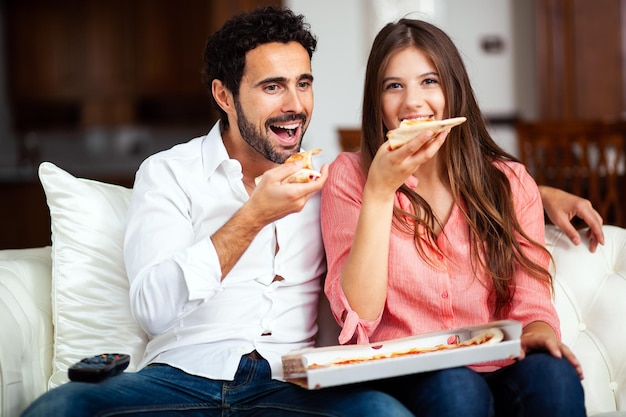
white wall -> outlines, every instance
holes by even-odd
[[[446,30],[463,54],[480,105],[485,113],[500,116],[522,115],[526,117],[535,115],[534,82],[532,2],[524,0],[403,0],[286,0],[285,4],[296,12],[305,15],[318,39],[318,49],[313,58],[313,66],[315,97],[315,111],[303,145],[307,148],[322,147],[325,160],[331,161],[339,152],[337,129],[341,127],[358,127],[360,123],[361,102],[365,63],[373,37],[384,23],[405,16],[429,20]],[[516,154],[515,136],[511,127],[504,126],[491,129],[495,139],[507,150]],[[496,35],[504,40],[504,48],[500,54],[486,54],[480,47],[481,38],[488,35]]]
[[[365,48],[369,46],[363,39],[364,23],[362,0],[286,0],[285,4],[296,12],[304,15],[318,39],[318,47],[313,56],[312,64],[314,79],[315,106],[311,123],[305,137],[303,147],[308,148],[320,147],[324,150],[319,159],[331,162],[340,150],[336,130],[341,127],[352,127],[360,125],[361,103],[365,63],[369,51]]]

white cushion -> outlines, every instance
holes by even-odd
[[[45,192],[51,218],[52,246],[52,314],[54,329],[54,346],[53,371],[49,383],[50,388],[67,381],[67,368],[82,358],[106,352],[131,354],[130,371],[135,370],[144,350],[148,338],[131,315],[129,303],[129,285],[125,270],[122,251],[127,209],[131,190],[124,187],[75,177],[49,162],[43,162],[39,168],[39,176]]]

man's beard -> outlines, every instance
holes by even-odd
[[[303,113],[289,115],[268,119],[265,124],[266,131],[270,130],[270,125],[278,123],[298,120],[302,120],[302,131],[297,146],[288,153],[284,153],[273,145],[267,134],[259,131],[246,117],[238,99],[235,99],[234,102],[238,120],[237,124],[241,135],[246,143],[264,157],[269,160],[277,164],[282,164],[290,155],[299,150],[305,131],[306,117]]]

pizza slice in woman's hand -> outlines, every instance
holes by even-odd
[[[463,123],[466,121],[466,117],[458,117],[454,118],[441,120],[425,119],[409,119],[403,120],[398,128],[388,131],[386,135],[388,139],[388,143],[389,151],[400,147],[424,131],[429,130],[435,135],[446,129],[450,129],[453,127]]]

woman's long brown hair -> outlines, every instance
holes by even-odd
[[[420,20],[402,19],[398,22],[386,25],[375,38],[367,65],[363,103],[361,152],[363,169],[366,174],[377,151],[384,141],[388,129],[383,124],[381,99],[384,74],[391,56],[395,53],[408,47],[418,48],[431,59],[438,72],[445,97],[447,117],[464,116],[469,120],[460,126],[453,128],[439,151],[447,171],[447,177],[455,202],[461,209],[470,229],[471,248],[474,271],[479,265],[490,275],[495,291],[493,295],[495,317],[505,316],[515,291],[515,269],[521,267],[537,278],[551,283],[551,277],[548,271],[528,257],[518,241],[519,237],[548,253],[544,247],[530,238],[522,229],[516,217],[510,184],[506,175],[492,163],[496,160],[518,161],[498,146],[488,133],[483,116],[476,101],[465,66],[457,49],[449,37],[441,30],[435,26]],[[421,256],[428,262],[419,234],[421,225],[427,232],[431,240],[435,240],[435,226],[438,222],[429,204],[413,190],[403,184],[398,191],[405,195],[412,205],[413,213],[394,208],[394,225],[414,234],[415,245]]]

